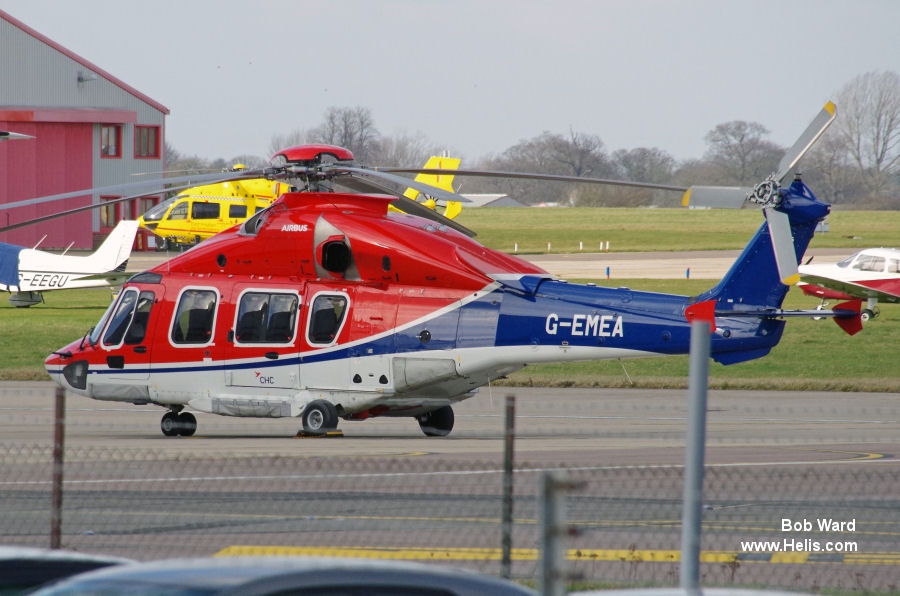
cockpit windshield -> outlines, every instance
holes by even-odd
[[[838,267],[845,268],[849,267],[854,260],[861,253],[859,252],[853,254],[838,262],[837,265]]]
[[[150,208],[142,215],[145,222],[161,221],[166,212],[175,200],[181,198],[181,196],[177,196],[166,200]]]

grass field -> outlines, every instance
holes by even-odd
[[[460,221],[478,230],[481,243],[508,251],[512,242],[520,242],[520,252],[546,252],[546,242],[552,242],[554,251],[577,250],[578,237],[584,234],[585,251],[589,251],[589,233],[597,244],[605,235],[611,243],[611,250],[626,251],[733,249],[742,247],[761,220],[757,211],[698,211],[667,209],[527,209],[497,208],[464,211]],[[897,351],[893,343],[900,334],[900,306],[881,304],[882,315],[854,337],[846,335],[832,321],[789,320],[782,342],[765,358],[726,367],[712,362],[710,369],[710,388],[863,391],[895,391],[900,389],[900,370],[893,366]],[[14,309],[4,300],[0,301],[0,380],[44,380],[43,359],[52,351],[83,336],[98,320],[109,302],[109,289],[47,293],[45,304],[26,309]],[[520,371],[501,384],[616,387],[686,387],[688,364],[687,356],[533,366]],[[858,248],[868,246],[894,246],[900,230],[900,212],[860,212],[837,212],[830,217],[830,232],[816,236],[813,246]],[[694,295],[712,285],[710,280],[647,280],[629,280],[634,289]],[[793,289],[788,296],[785,308],[814,308],[817,302]],[[603,285],[607,280],[587,280]]]
[[[517,242],[520,253],[545,253],[550,242],[553,252],[577,252],[582,242],[584,252],[597,252],[601,242],[609,242],[609,250],[617,252],[687,250],[721,250],[742,248],[763,221],[760,212],[754,209],[728,210],[587,208],[492,208],[464,209],[457,221],[477,232],[477,240],[486,246],[512,253]],[[816,235],[811,246],[822,248],[860,248],[878,246],[900,246],[900,211],[837,211],[828,216],[828,233]]]

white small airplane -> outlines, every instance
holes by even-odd
[[[0,290],[11,292],[10,303],[17,307],[26,307],[42,302],[44,291],[80,288],[121,286],[128,277],[125,270],[138,227],[137,220],[120,221],[96,252],[86,256],[57,254],[0,242]]]
[[[860,313],[863,321],[876,317],[879,313],[877,306],[878,301],[893,303],[900,303],[900,250],[891,248],[869,248],[860,251],[834,264],[808,264],[799,266],[800,281],[798,285],[804,294],[820,298],[824,302],[828,299],[842,300],[863,299],[867,300],[867,307]]]

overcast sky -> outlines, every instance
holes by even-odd
[[[788,147],[827,100],[857,75],[872,71],[900,71],[899,0],[336,0],[157,0],[138,2],[115,0],[0,0],[2,10],[168,107],[167,141],[184,155],[228,159],[245,153],[267,157],[272,136],[319,125],[328,107],[367,107],[382,135],[419,134],[470,162],[547,131],[566,134],[570,131],[600,136],[607,150],[658,147],[681,159],[703,157],[706,133],[720,123],[736,120],[756,121],[771,130],[770,141]]]

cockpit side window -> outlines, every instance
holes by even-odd
[[[299,297],[295,294],[259,292],[247,292],[241,296],[235,330],[235,339],[238,344],[276,343],[287,343],[293,340],[299,303]]]
[[[869,255],[861,255],[854,264],[852,268],[862,271],[868,271],[879,272],[883,271],[885,263],[884,257]]]
[[[142,343],[145,337],[151,309],[155,301],[155,294],[151,291],[142,291],[139,296],[135,312],[131,322],[125,335],[124,342],[127,345],[134,345]]]
[[[125,335],[127,329],[132,319],[137,302],[138,294],[137,289],[127,289],[122,293],[117,306],[103,337],[103,344],[109,346],[115,346],[121,344]]]
[[[169,220],[183,219],[187,219],[187,213],[188,203],[186,200],[178,203],[173,207],[168,216]]]
[[[217,294],[214,290],[188,289],[181,294],[171,330],[171,341],[176,344],[205,344],[211,341],[217,301]]]
[[[347,311],[348,300],[346,295],[319,294],[314,300],[311,308],[308,329],[308,341],[312,344],[332,344],[336,339]]]

